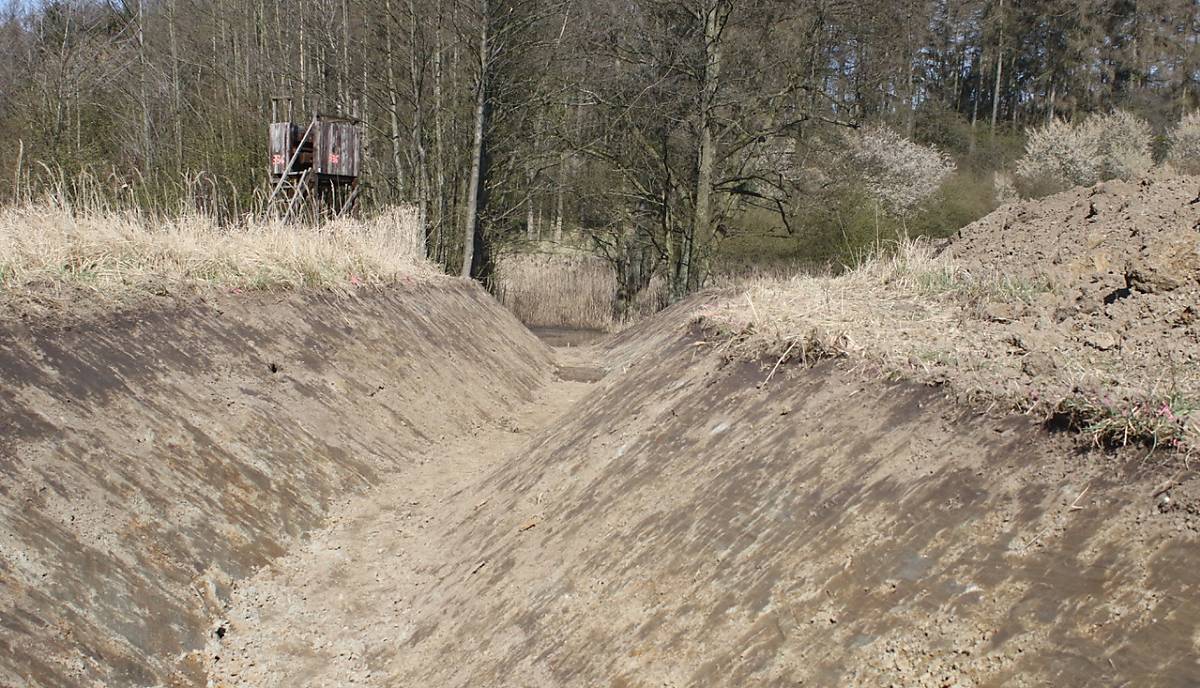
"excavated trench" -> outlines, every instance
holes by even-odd
[[[616,337],[542,332],[546,346],[475,286],[449,280],[402,291],[228,298],[175,310],[149,309],[69,329],[9,325],[0,336],[0,468],[0,684],[16,686],[260,686],[1107,685],[1188,686],[1200,683],[1200,572],[1196,565],[1197,501],[1193,482],[1120,454],[1081,450],[1072,436],[1051,434],[1027,418],[998,417],[952,405],[934,388],[874,380],[832,361],[812,369],[786,366],[768,381],[763,365],[723,360],[689,324],[686,303]]]

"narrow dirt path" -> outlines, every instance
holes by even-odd
[[[235,687],[384,685],[384,676],[379,670],[407,632],[411,603],[425,578],[421,573],[447,557],[436,535],[444,524],[459,521],[488,500],[478,484],[497,467],[520,458],[532,434],[551,425],[594,387],[597,353],[590,347],[556,348],[559,373],[541,390],[536,400],[500,425],[478,427],[473,435],[447,441],[432,448],[403,476],[332,510],[328,526],[267,568],[236,586],[228,618],[215,620],[206,651],[210,687]]]

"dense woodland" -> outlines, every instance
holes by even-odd
[[[191,206],[233,222],[261,202],[266,185],[265,134],[271,96],[292,95],[299,111],[341,111],[364,119],[369,206],[405,202],[419,207],[430,256],[450,270],[486,279],[498,248],[536,239],[576,242],[609,257],[628,296],[657,273],[677,295],[704,282],[721,256],[742,249],[813,258],[852,248],[879,225],[879,214],[832,174],[841,132],[883,122],[909,139],[937,146],[956,162],[942,201],[902,220],[914,232],[953,228],[990,209],[992,173],[1012,163],[1027,127],[1121,107],[1147,120],[1160,133],[1200,104],[1200,0],[286,0],[35,0],[10,3],[0,19],[0,188],[17,196],[49,188],[68,196],[84,185],[152,209]]]

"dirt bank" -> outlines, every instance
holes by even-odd
[[[787,365],[764,384],[772,365],[724,362],[701,334],[676,332],[669,343],[633,351],[638,334],[594,355],[623,360],[588,395],[521,446],[504,446],[487,437],[450,455],[496,451],[501,457],[489,475],[440,489],[436,498],[394,507],[397,497],[353,508],[285,568],[258,576],[238,593],[213,676],[223,686],[345,685],[512,686],[856,685],[955,686],[1044,684],[1183,686],[1200,682],[1200,570],[1195,565],[1200,492],[1190,472],[1168,474],[1129,455],[1078,452],[1074,442],[1022,417],[999,418],[953,406],[935,388],[873,381],[832,361],[811,369]]]
[[[233,582],[272,560],[321,522],[329,509],[371,486],[410,474],[429,447],[491,426],[504,425],[552,375],[546,348],[480,289],[457,280],[438,280],[385,290],[359,289],[347,296],[323,292],[240,295],[77,321],[61,327],[6,320],[0,328],[0,597],[0,686],[203,685],[203,650],[215,619],[223,618]]]
[[[1194,207],[1179,187],[1097,187],[998,212],[970,231],[1025,234],[1026,241],[963,235],[956,266],[922,248],[834,278],[808,278],[741,295],[700,295],[602,342],[555,332],[553,353],[476,288],[451,281],[347,299],[317,294],[215,303],[52,330],[11,329],[0,340],[0,419],[4,420],[0,545],[0,684],[284,686],[871,686],[1200,685],[1200,484],[1186,443],[1122,442],[1075,422],[1047,423],[1037,407],[1004,403],[1052,390],[1084,396],[1090,382],[1177,428],[1194,431],[1197,347],[1194,322],[1169,325],[1176,302],[1196,289],[1188,243],[1117,260],[1131,238],[1187,237]],[[1069,246],[1101,248],[1077,269],[1037,253],[1035,235],[1061,223],[1060,233],[1108,227]],[[1147,264],[1174,255],[1175,286],[1149,285]],[[973,273],[1010,265],[1000,281]],[[1155,202],[1176,209],[1154,220]]]

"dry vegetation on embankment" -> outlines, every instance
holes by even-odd
[[[616,313],[619,285],[612,264],[603,258],[583,252],[534,253],[510,252],[501,255],[497,262],[494,289],[497,299],[512,311],[526,326],[605,330],[614,330],[625,324],[650,316],[665,307],[668,302],[666,284],[657,275],[626,304],[624,315],[620,319]]]
[[[59,203],[47,202],[0,209],[0,298],[47,297],[59,292],[91,292],[98,301],[111,305],[172,287],[215,287],[233,290],[261,290],[384,284],[433,272],[420,254],[417,224],[412,210],[398,207],[367,220],[341,220],[316,227],[252,222],[224,228],[207,216],[193,213],[169,217],[147,216],[139,213],[69,208]]]
[[[830,358],[844,358],[889,376],[946,385],[952,393],[973,404],[1028,413],[1086,433],[1097,443],[1195,450],[1200,446],[1200,254],[1195,237],[1200,225],[1199,181],[1193,178],[1156,178],[1134,183],[1113,182],[1005,207],[970,227],[941,255],[930,245],[911,243],[836,277],[808,277],[748,283],[737,295],[703,309],[700,316],[722,349],[737,357],[760,357],[770,362],[768,376],[790,361],[808,365]]]
[[[495,293],[498,299],[528,326],[606,329],[612,322],[612,300],[618,286],[611,267],[602,258],[581,254],[554,254],[506,253],[497,262]]]

